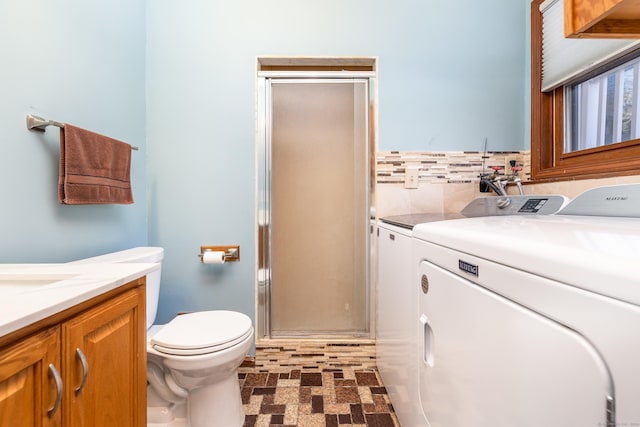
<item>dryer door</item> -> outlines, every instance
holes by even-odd
[[[596,349],[579,334],[551,320],[424,260],[420,265],[421,293],[419,326],[422,332],[420,361],[420,401],[431,427],[541,427],[598,427],[613,425],[613,385],[607,368]]]

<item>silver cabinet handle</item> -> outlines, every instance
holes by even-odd
[[[79,386],[75,390],[76,395],[80,394],[84,388],[86,384],[87,380],[89,367],[88,362],[86,357],[80,348],[76,348],[76,356],[80,361],[82,365],[83,371],[83,375],[82,380]]]
[[[63,390],[63,384],[61,376],[59,372],[52,363],[48,365],[49,374],[53,377],[56,385],[56,398],[54,403],[52,407],[48,409],[48,416],[53,417],[59,408],[61,403]]]

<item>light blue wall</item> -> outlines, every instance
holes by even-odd
[[[149,147],[149,243],[166,247],[159,320],[168,320],[176,311],[221,308],[238,310],[254,315],[255,96],[254,89],[256,57],[262,55],[378,56],[379,60],[379,148],[383,150],[481,150],[483,138],[487,136],[490,150],[521,149],[528,145],[525,129],[525,3],[508,0],[460,0],[453,2],[414,0],[384,1],[359,0],[314,2],[295,0],[253,1],[174,0],[151,0],[147,2],[147,139]],[[236,265],[208,266],[199,264],[196,255],[201,244],[241,244],[242,261]]]
[[[0,176],[3,180],[0,219],[0,262],[49,262],[64,261],[149,243],[166,247],[160,320],[166,320],[177,311],[216,308],[234,309],[254,314],[255,99],[254,95],[255,59],[260,55],[378,56],[379,60],[380,150],[479,150],[486,135],[491,150],[528,148],[527,90],[525,4],[508,0],[439,2],[419,0],[385,1],[356,0],[321,2],[294,1],[114,0],[107,2],[60,0],[0,1]],[[28,112],[71,123],[141,146],[141,151],[133,153],[132,176],[136,204],[126,206],[62,206],[57,203],[58,133],[54,127],[43,134],[26,131],[24,120]],[[200,244],[240,243],[243,261],[221,267],[199,265],[196,255]]]
[[[49,262],[64,261],[147,243],[144,83],[145,19],[145,0],[111,0],[107,2],[62,0],[1,0],[0,8],[0,207],[0,262]],[[62,206],[57,203],[57,182],[59,151],[59,130],[51,127],[43,134],[26,130],[25,117],[29,112],[62,122],[71,123],[140,146],[142,151],[133,153],[132,172],[135,204],[124,206]]]

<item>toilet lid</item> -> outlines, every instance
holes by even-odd
[[[202,311],[177,316],[163,327],[151,338],[150,343],[157,351],[168,354],[181,355],[196,355],[210,353],[226,349],[242,341],[252,334],[253,330],[250,318],[242,313],[230,311]]]

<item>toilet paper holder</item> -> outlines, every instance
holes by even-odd
[[[235,262],[240,260],[240,245],[224,245],[222,246],[200,246],[200,254],[198,254],[199,259],[200,257],[201,263],[205,252],[212,251],[220,251],[225,253],[224,262]]]

